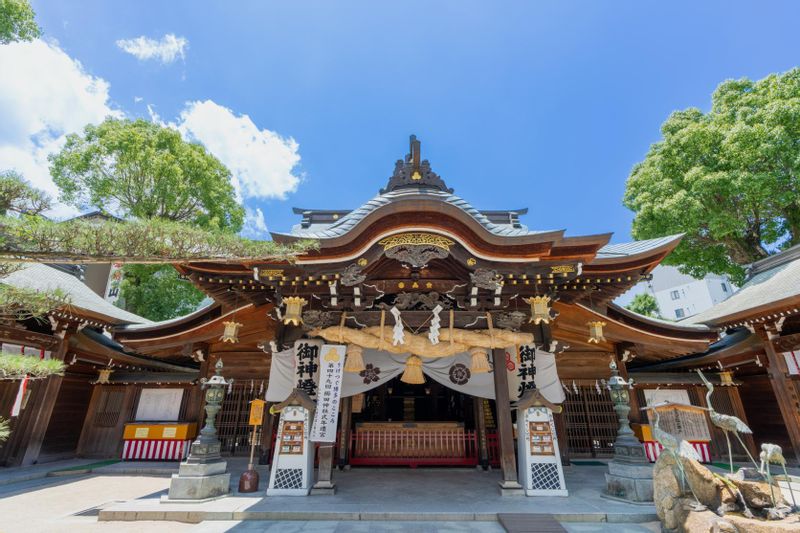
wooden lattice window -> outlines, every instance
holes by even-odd
[[[121,413],[124,396],[124,391],[114,388],[101,388],[99,392],[100,396],[95,413],[93,423],[97,427],[115,427]]]
[[[222,445],[222,451],[232,455],[249,453],[250,426],[248,426],[250,401],[259,397],[258,387],[253,387],[249,383],[234,383],[230,393],[226,393],[216,424],[218,431],[218,436]]]
[[[609,457],[613,455],[613,443],[616,439],[618,427],[617,417],[608,391],[602,387],[598,393],[594,383],[585,383],[577,384],[578,394],[573,391],[566,398],[563,405],[570,457]]]

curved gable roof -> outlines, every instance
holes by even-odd
[[[321,240],[337,238],[345,235],[369,215],[392,203],[416,200],[435,200],[454,206],[480,224],[485,230],[494,235],[504,237],[514,237],[550,233],[554,231],[532,231],[523,225],[501,224],[494,223],[485,215],[465,200],[449,192],[425,187],[409,187],[379,194],[358,208],[348,213],[339,219],[329,224],[315,224],[307,228],[297,224],[289,234],[279,233],[272,233],[276,240],[287,237],[315,239]]]

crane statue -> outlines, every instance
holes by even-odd
[[[759,470],[761,474],[765,474],[770,487],[773,505],[777,505],[775,498],[771,474],[769,464],[778,464],[782,467],[786,481],[789,483],[789,489],[794,510],[797,506],[791,484],[790,478],[786,469],[786,461],[782,453],[781,447],[777,445],[764,442],[761,446],[760,459],[761,461]]]
[[[752,430],[741,420],[735,416],[718,413],[714,409],[711,401],[711,397],[714,390],[713,384],[708,381],[699,368],[697,372],[703,382],[708,390],[706,397],[710,419],[713,425],[722,430],[725,436],[729,453],[730,471],[734,473],[734,466],[732,458],[732,449],[729,434],[732,431],[744,449],[756,469],[758,469],[758,465],[738,433],[752,434]]]
[[[701,459],[694,447],[685,440],[681,439],[659,427],[660,418],[660,414],[658,410],[652,406],[648,406],[643,409],[652,409],[654,412],[655,420],[652,430],[652,434],[656,441],[663,446],[664,450],[671,454],[675,460],[681,474],[681,481],[683,485],[688,485],[690,490],[698,505],[701,505],[691,486],[686,480],[686,475],[680,458],[691,459],[701,462]]]

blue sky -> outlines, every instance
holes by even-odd
[[[423,156],[458,194],[482,209],[531,207],[523,222],[536,229],[566,228],[569,235],[615,232],[614,241],[628,240],[632,215],[620,203],[629,170],[659,137],[659,126],[671,111],[692,106],[708,109],[712,90],[725,78],[760,77],[798,65],[797,24],[800,5],[792,2],[471,2],[321,2],[99,1],[32,1],[51,48],[80,63],[78,81],[87,77],[103,87],[102,106],[121,115],[151,117],[175,125],[243,173],[242,197],[251,212],[260,209],[270,230],[285,231],[296,221],[290,207],[355,208],[375,194],[391,173],[395,161],[407,152],[408,135],[415,132],[422,141]],[[49,146],[34,135],[40,125],[20,129],[19,135],[0,132],[0,165],[12,165],[23,151],[58,146],[58,135],[69,132],[73,97],[64,98],[67,118],[59,118]],[[157,40],[169,34],[185,41],[181,56],[171,61],[140,59],[123,50],[117,41],[143,36]],[[0,112],[16,107],[13,94],[0,91]],[[88,96],[90,121],[103,113]],[[256,144],[238,153],[237,135]],[[45,60],[36,76],[55,76]],[[250,234],[264,227],[251,220]],[[12,51],[21,63],[25,49]],[[61,90],[55,78],[51,91]]]

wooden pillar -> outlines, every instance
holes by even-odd
[[[46,431],[50,421],[63,380],[63,376],[50,376],[46,380],[40,394],[36,395],[36,402],[31,408],[35,410],[31,414],[30,423],[27,428],[27,433],[21,437],[19,452],[13,463],[14,465],[25,466],[35,464],[38,460]],[[64,361],[69,344],[70,332],[63,330],[59,333],[61,340],[57,349],[50,355],[54,359]]]
[[[477,434],[479,457],[479,463],[483,470],[488,470],[489,466],[489,458],[487,438],[486,421],[484,409],[484,399],[479,397],[473,397],[474,409],[476,421]]]
[[[503,479],[500,483],[501,491],[515,492],[523,490],[518,483],[511,414],[505,358],[505,350],[495,348],[493,352],[494,381],[497,413],[497,423],[500,448],[500,461]]]
[[[351,436],[352,404],[352,396],[342,399],[341,416],[341,423],[339,437],[338,466],[340,470],[344,469],[349,462],[349,451]]]
[[[739,393],[738,386],[731,387],[724,387],[728,390],[730,399],[735,415],[746,424],[748,424],[746,415],[742,401]],[[750,452],[754,458],[758,458],[759,453],[757,451],[753,434],[740,434],[746,446],[749,448]]]
[[[272,456],[272,441],[276,417],[270,412],[270,408],[273,404],[273,402],[267,402],[265,405],[265,411],[262,422],[261,435],[259,446],[259,450],[258,465],[266,465],[270,464]]]
[[[768,361],[767,371],[772,388],[777,400],[792,446],[793,450],[784,450],[787,460],[796,464],[800,464],[800,404],[795,386],[789,378],[785,360],[782,355],[777,353],[766,331],[759,331]]]
[[[553,414],[559,449],[561,457],[561,462],[563,466],[570,466],[569,443],[564,412],[562,409],[562,412]]]
[[[317,482],[312,486],[311,494],[334,494],[335,490],[335,484],[332,480],[333,458],[335,444],[322,443],[318,449],[318,473]]]

